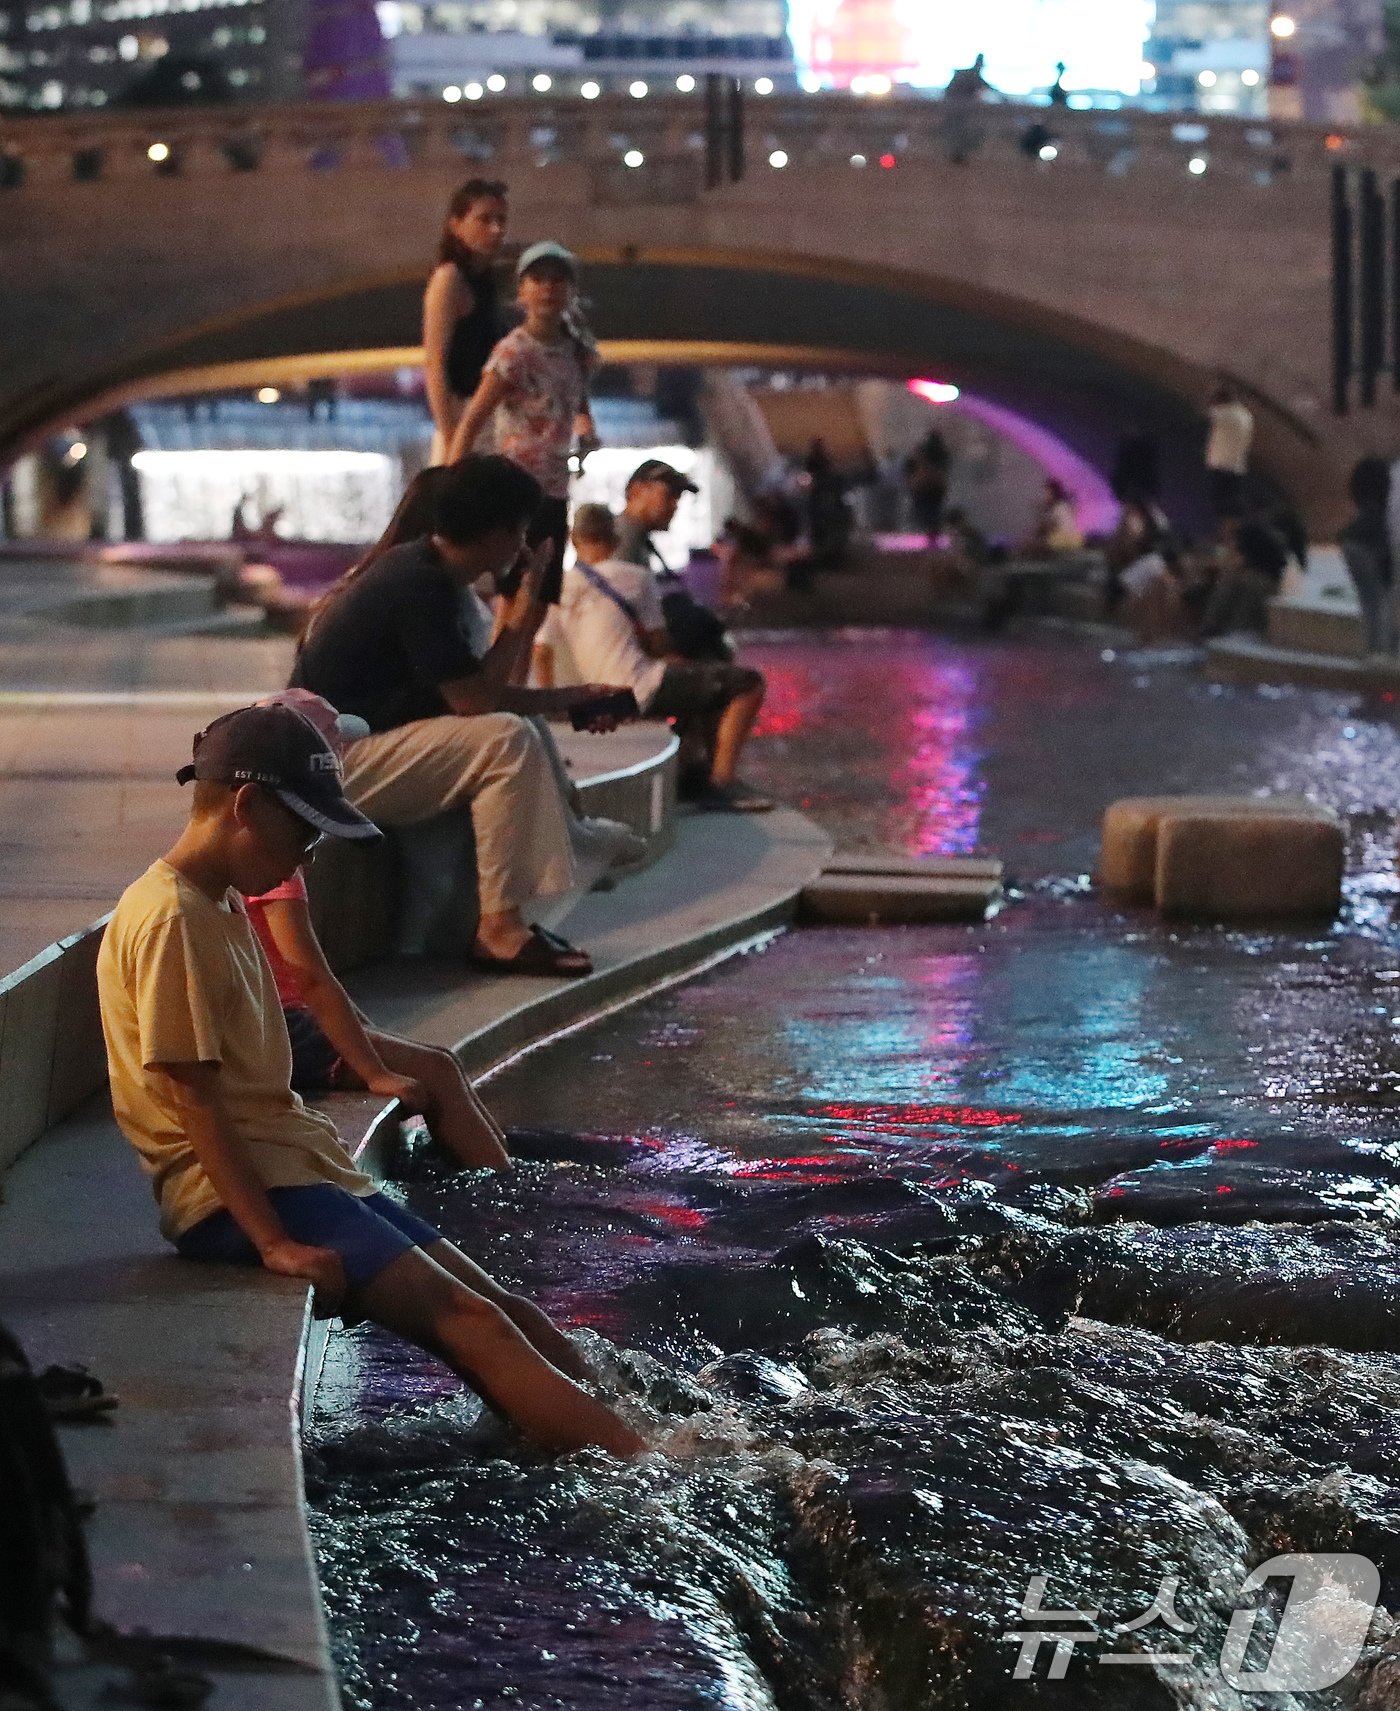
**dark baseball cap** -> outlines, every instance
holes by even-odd
[[[674,466],[660,459],[647,459],[629,477],[627,484],[628,488],[640,483],[663,482],[677,493],[698,493],[698,486]]]
[[[285,705],[259,705],[240,709],[219,717],[194,738],[192,763],[181,768],[175,777],[182,785],[197,779],[235,786],[250,783],[267,787],[298,816],[320,832],[342,839],[366,840],[381,837],[380,829],[351,805],[344,795],[342,761],[309,719]]]

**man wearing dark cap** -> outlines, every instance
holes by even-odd
[[[633,473],[626,486],[625,509],[617,521],[618,544],[615,557],[625,563],[637,565],[655,574],[671,651],[680,659],[693,662],[730,663],[734,651],[721,617],[693,596],[679,575],[666,566],[652,540],[652,532],[669,529],[683,494],[698,492],[697,485],[673,466],[660,459],[646,459]]]
[[[238,894],[260,895],[289,879],[321,837],[375,839],[379,831],[345,799],[339,757],[315,725],[287,705],[240,708],[201,732],[179,781],[195,783],[191,817],[174,846],[125,891],[105,932],[96,968],[115,1116],[152,1180],[165,1236],[187,1260],[256,1266],[312,1284],[321,1313],[346,1311],[372,1319],[434,1353],[544,1448],[570,1450],[595,1443],[623,1456],[643,1447],[638,1435],[576,1381],[588,1375],[574,1347],[534,1304],[503,1289],[428,1225],[383,1195],[348,1155],[329,1116],[307,1108],[291,1089],[291,1047],[273,976]]]
[[[651,540],[653,533],[668,530],[674,518],[683,494],[699,492],[696,484],[669,463],[655,458],[645,460],[629,478],[625,492],[625,507],[618,524],[619,544],[617,556],[623,560],[653,570],[667,570]]]

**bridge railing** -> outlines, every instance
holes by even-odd
[[[685,201],[702,194],[705,150],[703,101],[696,95],[649,94],[646,98],[488,95],[477,101],[409,100],[378,103],[152,109],[0,117],[0,192],[38,192],[132,176],[375,169],[391,172],[426,165],[507,173],[566,164],[589,167],[601,201]],[[750,98],[744,127],[749,177],[768,177],[781,195],[781,171],[889,172],[953,164],[972,172],[989,167],[1047,174],[1089,170],[1121,177],[1173,175],[1270,187],[1319,177],[1340,161],[1400,170],[1400,136],[1388,126],[1340,132],[1302,124],[1120,109],[1087,111],[904,97],[872,98],[827,92]]]

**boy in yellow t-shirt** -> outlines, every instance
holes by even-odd
[[[229,713],[200,733],[179,782],[196,781],[191,817],[178,842],[124,893],[103,938],[97,976],[115,1111],[153,1181],[164,1234],[187,1259],[252,1264],[312,1282],[322,1312],[348,1306],[440,1357],[491,1405],[546,1449],[569,1450],[593,1443],[625,1456],[646,1446],[620,1417],[580,1386],[589,1374],[576,1348],[534,1304],[505,1290],[436,1231],[380,1193],[345,1152],[329,1119],[307,1108],[290,1087],[290,1046],[272,975],[237,894],[262,894],[290,877],[322,835],[372,839],[379,832],[344,798],[339,759],[310,722],[286,706],[260,706]]]

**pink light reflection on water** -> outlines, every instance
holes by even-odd
[[[860,766],[860,777],[847,775],[850,784],[873,784],[884,768],[886,800],[899,806],[902,848],[911,855],[968,853],[977,848],[984,784],[977,775],[982,756],[971,735],[980,711],[978,673],[965,661],[915,644],[897,632],[835,632],[804,658],[779,647],[750,649],[768,680],[768,695],[754,733],[757,738],[781,739],[830,731],[832,765]],[[851,731],[872,718],[888,733],[877,749],[851,748]],[[859,652],[856,664],[843,657],[839,673],[821,670],[830,647],[848,642]]]
[[[976,677],[966,665],[930,659],[911,665],[906,728],[902,738],[888,750],[895,765],[889,780],[891,791],[903,796],[917,823],[912,830],[913,854],[969,853],[977,847],[984,784],[973,777],[981,754],[970,743]]]

